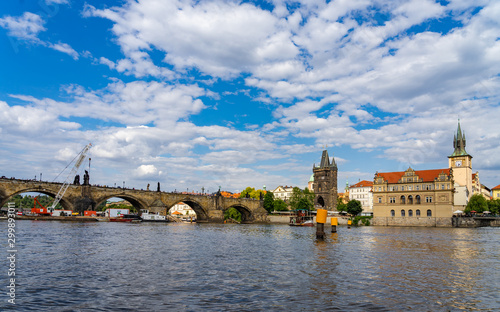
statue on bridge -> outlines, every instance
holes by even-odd
[[[158,192],[160,192],[160,182],[158,182],[157,189]]]
[[[74,179],[74,180],[73,184],[76,185],[80,185],[80,175],[76,175]]]
[[[89,174],[87,170],[85,170],[84,178],[83,183],[83,185],[90,185],[89,180]]]

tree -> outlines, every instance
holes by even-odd
[[[341,212],[343,211],[347,211],[347,204],[345,204],[341,198],[337,197],[337,211]]]
[[[362,206],[360,201],[356,200],[352,199],[354,200],[351,200],[347,203],[346,208],[347,212],[352,215],[355,216],[362,212]]]
[[[261,193],[263,197],[266,193],[266,191],[259,189],[260,190],[255,190],[255,188],[251,187],[247,187],[247,188],[243,190],[240,194],[239,198],[245,198],[248,196],[249,198],[260,199]]]
[[[488,209],[491,213],[496,215],[499,214],[500,214],[500,199],[495,199],[497,200],[489,200],[488,203]]]
[[[315,194],[312,192],[307,188],[303,190],[297,187],[294,187],[293,190],[292,195],[289,201],[292,210],[301,209],[305,209],[310,210],[314,205],[314,200]]]
[[[274,194],[271,192],[267,192],[264,196],[264,208],[269,212],[267,213],[271,213],[273,211],[275,198],[274,200]]]
[[[304,197],[300,199],[297,206],[297,209],[304,210],[311,210],[312,206],[312,205],[309,200],[305,197]]]
[[[474,194],[476,195],[472,195],[466,207],[464,212],[468,213],[469,212],[474,211],[478,213],[481,213],[488,210],[488,205],[487,201],[483,196],[479,194]]]
[[[287,205],[283,200],[278,198],[279,199],[274,200],[273,207],[275,211],[287,211],[288,209]]]
[[[224,212],[224,220],[231,219],[241,222],[242,218],[241,219],[241,214],[238,210],[233,207],[231,207]]]

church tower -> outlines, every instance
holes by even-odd
[[[452,169],[453,177],[455,185],[455,189],[458,191],[462,188],[465,192],[466,203],[472,194],[472,169],[471,162],[472,156],[467,153],[465,149],[466,143],[465,133],[461,131],[460,120],[458,123],[457,133],[454,137],[453,143],[454,151],[452,155],[448,156],[449,160],[449,168]],[[455,204],[459,204],[456,201]]]
[[[333,156],[331,164],[327,150],[323,150],[321,161],[319,168],[314,165],[313,164],[314,187],[315,199],[314,203],[315,207],[328,210],[335,210],[337,203],[337,175],[338,169]]]

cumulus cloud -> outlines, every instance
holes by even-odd
[[[41,32],[47,30],[44,26],[45,22],[42,17],[36,14],[29,12],[25,12],[22,16],[18,17],[7,16],[0,19],[0,26],[8,30],[8,35],[23,40],[35,42],[39,42],[38,35]]]

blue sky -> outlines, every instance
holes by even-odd
[[[163,190],[217,190],[239,191],[248,186],[273,189],[279,185],[306,186],[314,163],[319,163],[324,147],[336,159],[339,169],[339,190],[343,191],[346,181],[372,180],[376,172],[447,168],[459,117],[467,139],[467,150],[473,157],[473,172],[479,172],[480,182],[491,188],[500,184],[499,74],[500,70],[500,3],[496,1],[283,1],[129,1],[24,0],[0,2],[0,175],[31,179],[42,172],[44,180],[53,180],[88,142],[92,142],[91,183],[141,188],[161,182]]]

